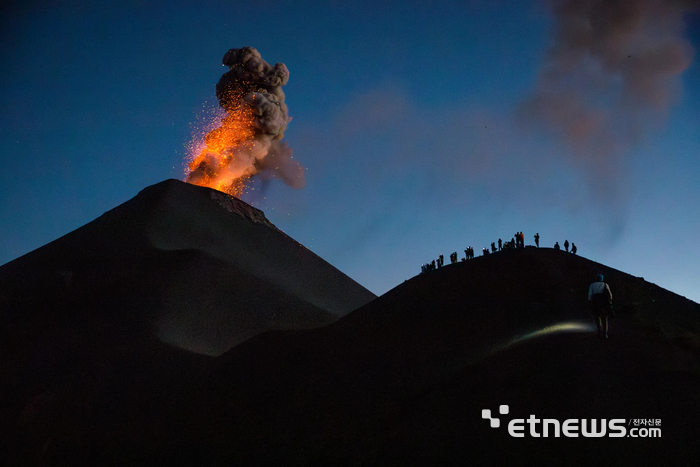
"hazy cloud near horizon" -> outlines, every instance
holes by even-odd
[[[410,212],[418,209],[422,218],[430,217],[426,209],[438,216],[430,222],[437,227],[441,221],[446,228],[456,217],[476,219],[475,213],[484,211],[491,216],[508,216],[509,210],[535,217],[547,216],[551,212],[563,212],[606,224],[605,239],[619,236],[623,224],[621,219],[590,209],[590,195],[584,179],[561,153],[565,148],[541,138],[519,127],[513,111],[490,110],[482,106],[457,105],[447,110],[442,106],[431,108],[417,103],[401,86],[388,84],[357,95],[337,113],[335,119],[322,129],[304,136],[311,129],[302,127],[295,129],[299,150],[304,153],[309,167],[309,190],[333,190],[334,194],[342,193],[328,208],[335,215],[357,219],[347,233],[347,245],[359,246],[362,242],[357,239],[382,235],[382,227],[416,215]],[[368,159],[362,154],[379,151],[381,157]],[[439,212],[447,216],[440,220]]]
[[[628,2],[566,0],[550,2],[555,19],[552,40],[544,54],[535,83],[509,110],[482,102],[478,105],[466,104],[470,96],[453,96],[452,106],[420,104],[398,83],[384,83],[355,95],[326,130],[334,137],[315,143],[340,161],[364,152],[380,152],[382,156],[368,161],[361,156],[362,179],[353,182],[393,200],[382,205],[394,206],[403,199],[447,199],[468,209],[482,209],[487,203],[539,213],[556,209],[593,221],[601,232],[601,241],[614,244],[624,232],[631,191],[631,169],[635,164],[635,151],[649,134],[662,131],[669,108],[681,97],[681,74],[692,62],[693,50],[685,36],[684,14],[696,7],[699,2],[666,2],[659,0],[636,0]],[[376,219],[368,221],[374,233],[381,229]],[[353,183],[351,175],[342,182]]]

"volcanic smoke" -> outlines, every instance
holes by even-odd
[[[238,197],[244,193],[246,183],[251,177],[260,174],[266,179],[273,177],[280,179],[286,184],[294,188],[303,188],[305,184],[303,168],[292,157],[292,149],[281,141],[290,119],[282,86],[288,82],[289,72],[284,64],[278,63],[273,67],[266,62],[255,48],[246,47],[239,49],[231,49],[223,57],[223,64],[231,69],[223,75],[216,86],[216,94],[220,105],[226,112],[219,126],[205,134],[202,141],[194,143],[186,176],[186,181],[193,184],[210,187]]]
[[[680,84],[679,76],[692,62],[694,52],[688,40],[684,37],[685,15],[698,8],[699,0],[551,0],[556,26],[554,40],[540,72],[536,90],[521,108],[521,115],[527,122],[539,124],[561,138],[573,150],[574,162],[586,172],[594,192],[606,199],[616,192],[624,167],[624,155],[638,143],[649,129],[663,123],[668,110],[677,98]]]

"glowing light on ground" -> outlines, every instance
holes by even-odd
[[[562,322],[554,324],[518,335],[510,339],[489,347],[473,350],[463,357],[454,362],[453,368],[453,372],[461,371],[466,366],[475,364],[489,357],[506,350],[520,343],[545,336],[563,333],[593,333],[597,332],[597,328],[595,324],[587,322],[573,321],[568,322]]]
[[[544,328],[527,333],[517,337],[505,345],[506,348],[523,341],[547,335],[566,332],[596,332],[597,330],[596,326],[592,323],[574,322],[564,322],[544,327]]]

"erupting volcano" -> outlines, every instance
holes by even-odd
[[[293,188],[303,188],[305,184],[303,168],[292,157],[292,149],[285,143],[281,142],[290,119],[282,86],[288,82],[289,72],[284,64],[269,65],[255,48],[246,47],[239,49],[231,49],[223,57],[223,64],[231,69],[223,75],[216,86],[216,93],[220,106],[227,112],[217,127],[192,144],[186,181],[193,184],[210,187],[240,198],[245,189],[246,181],[260,173],[266,180],[274,176]]]

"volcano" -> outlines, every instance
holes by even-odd
[[[168,258],[155,260],[147,253],[137,266],[116,268],[114,275],[94,281],[101,294],[80,296],[81,309],[72,308],[65,284],[75,279],[56,273],[57,254],[39,250],[0,269],[3,294],[0,418],[5,465],[696,465],[700,457],[700,402],[700,305],[632,275],[562,251],[530,247],[502,252],[446,266],[411,278],[380,297],[370,300],[344,315],[302,287],[293,316],[319,316],[319,309],[333,316],[325,326],[270,329],[248,338],[221,354],[192,351],[184,345],[173,345],[146,324],[135,326],[141,314],[125,312],[123,291],[171,281],[161,264],[196,272],[204,260],[216,259],[223,269],[237,260],[214,233],[207,236],[171,214],[160,217],[134,209],[132,221],[112,225],[111,238],[96,251],[119,247],[124,263],[135,264],[125,250],[154,249]],[[210,190],[167,183],[156,189],[166,201],[192,189],[197,201],[242,221],[254,232],[270,232],[265,242],[281,234],[243,204],[229,205]],[[616,312],[607,341],[597,337],[587,301],[588,284],[601,272],[612,290]],[[620,438],[583,436],[582,420],[607,421],[621,419],[627,435]],[[41,301],[19,287],[39,268],[53,275],[54,285],[41,289],[51,294]],[[542,419],[578,420],[578,437],[542,435]],[[509,436],[508,422],[533,416],[541,420],[535,437],[525,422],[522,438]],[[272,284],[275,290],[291,290],[291,279],[270,274],[259,285]],[[209,280],[181,299],[193,307]],[[653,425],[661,436],[632,437],[633,429],[646,434]],[[501,421],[498,428],[482,417],[484,408]],[[130,228],[140,219],[150,219],[147,230]],[[74,242],[88,249],[87,234]],[[176,185],[177,195],[168,195],[167,184]],[[260,240],[260,262],[267,251]],[[86,306],[97,301],[107,308]],[[234,292],[227,303],[238,303]]]
[[[278,229],[257,209],[236,198],[212,189],[195,186],[176,180],[168,180],[145,189],[134,198],[75,231],[0,268],[0,281],[4,306],[11,309],[50,310],[52,316],[73,317],[86,313],[99,320],[115,320],[152,331],[164,342],[203,354],[218,355],[257,333],[271,329],[295,329],[325,325],[375,298],[373,294]]]

